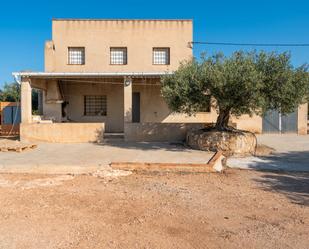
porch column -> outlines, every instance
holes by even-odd
[[[129,77],[125,77],[124,80],[124,122],[127,123],[132,123],[132,78]]]
[[[29,78],[25,78],[27,79],[22,79],[21,86],[21,123],[31,123],[32,121],[32,94],[30,80]]]

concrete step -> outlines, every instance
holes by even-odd
[[[111,142],[124,141],[124,133],[104,133],[103,139],[104,137],[104,142]]]

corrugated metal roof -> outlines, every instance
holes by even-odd
[[[173,73],[171,72],[14,72],[11,74],[15,77],[44,77],[48,78],[71,77],[117,77],[121,76],[142,77],[146,76],[151,77],[157,77],[165,75],[169,75]]]

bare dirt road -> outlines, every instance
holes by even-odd
[[[209,174],[141,173],[115,178],[103,178],[92,176],[72,176],[68,175],[58,176],[28,175],[0,175],[0,248],[152,248],[273,248],[309,248],[309,173],[293,173],[285,174],[239,170],[234,169],[222,174]]]

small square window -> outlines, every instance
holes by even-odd
[[[153,64],[156,65],[169,65],[170,63],[170,48],[153,48]]]
[[[85,48],[83,47],[69,47],[68,50],[68,64],[73,65],[81,65],[85,64]]]
[[[125,47],[111,47],[110,50],[110,64],[115,65],[126,65],[127,63],[127,48]]]
[[[84,96],[84,115],[87,116],[106,116],[107,114],[107,99],[106,95],[86,95],[88,96]]]

